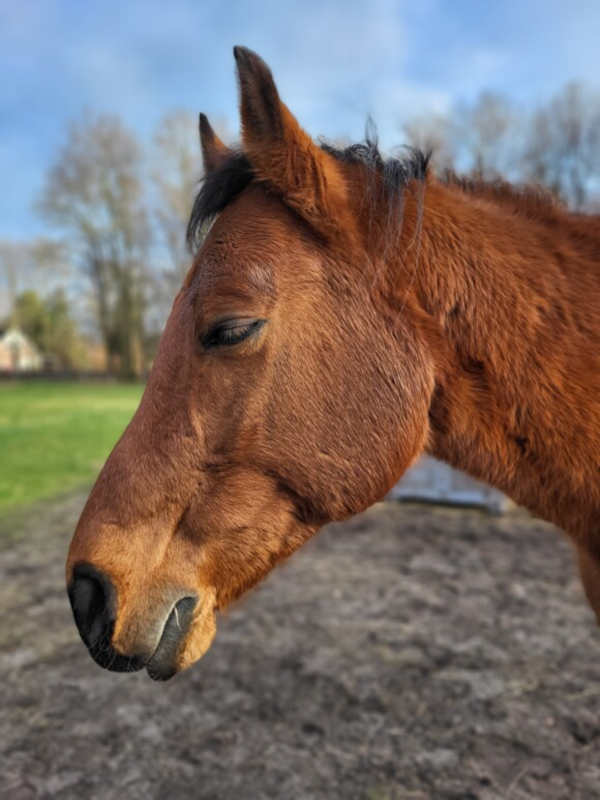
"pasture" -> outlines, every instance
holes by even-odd
[[[138,384],[59,382],[35,380],[0,384],[0,513],[21,506],[68,491],[93,479],[134,412],[143,388]]]
[[[216,642],[203,660],[166,684],[155,684],[143,672],[130,675],[105,672],[93,663],[77,635],[64,589],[64,562],[70,536],[86,497],[81,491],[2,517],[0,533],[18,534],[12,544],[0,534],[0,672],[0,797],[9,799],[54,798],[213,800],[278,798],[308,800],[589,800],[600,795],[600,635],[583,594],[568,542],[549,525],[519,511],[495,518],[473,510],[384,503],[345,523],[328,527],[219,620]]]

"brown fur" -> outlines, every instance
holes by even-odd
[[[200,595],[195,621],[181,649],[178,664],[183,667],[202,655],[214,635],[214,612],[247,590],[324,524],[359,512],[381,498],[424,450],[504,490],[518,502],[563,527],[576,542],[589,601],[600,616],[600,218],[573,215],[538,195],[519,193],[505,185],[463,184],[456,180],[409,181],[398,202],[396,224],[391,227],[385,187],[375,192],[376,206],[364,202],[365,168],[341,161],[313,143],[280,100],[269,70],[256,55],[237,47],[244,149],[256,177],[218,216],[175,301],[140,408],[108,460],[90,496],[71,546],[66,575],[81,560],[95,565],[111,577],[119,599],[113,646],[124,654],[155,645],[175,590]],[[200,343],[216,319],[236,317],[267,319],[259,334],[235,346],[208,350]],[[201,130],[206,169],[216,169],[227,153],[204,118]]]

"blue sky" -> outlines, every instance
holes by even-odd
[[[503,91],[525,106],[544,100],[571,78],[600,84],[600,1],[592,0],[453,1],[439,0],[336,2],[324,0],[237,2],[206,0],[120,0],[55,0],[0,0],[0,172],[4,184],[0,199],[0,238],[21,238],[45,231],[32,209],[47,168],[65,136],[66,123],[87,110],[116,112],[147,142],[158,120],[168,111],[184,108],[230,119],[231,129],[237,131],[237,102],[231,46],[240,43],[257,50],[271,66],[283,98],[312,135],[361,137],[367,113],[374,115],[384,145],[402,144],[401,123],[426,110],[444,111],[454,103],[472,99],[483,87]]]

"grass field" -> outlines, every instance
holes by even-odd
[[[140,384],[57,382],[37,381],[0,384],[0,512],[15,508],[68,491],[93,479],[137,407],[143,388]]]

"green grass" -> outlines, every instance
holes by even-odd
[[[49,498],[90,482],[94,478],[137,407],[143,388],[140,384],[35,381],[0,384],[0,512],[24,506],[34,501]]]

